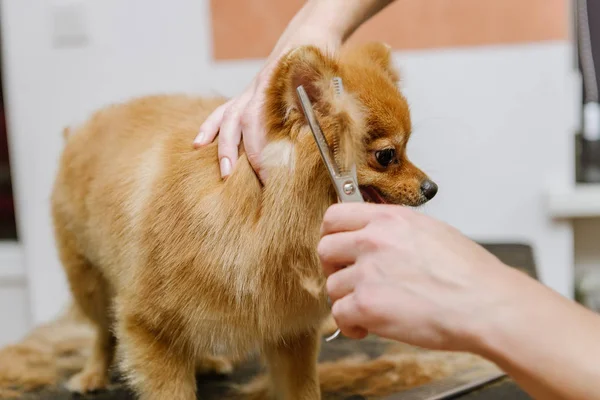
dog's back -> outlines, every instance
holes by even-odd
[[[180,96],[150,96],[104,108],[94,114],[87,122],[76,128],[69,128],[64,132],[65,144],[51,198],[53,221],[58,252],[76,302],[97,328],[98,340],[85,369],[68,383],[72,390],[83,392],[106,386],[107,376],[98,369],[107,369],[113,359],[115,340],[112,336],[114,325],[115,295],[123,292],[122,288],[135,286],[141,282],[140,277],[149,256],[147,240],[153,235],[162,234],[169,238],[162,242],[177,252],[183,246],[194,246],[185,240],[177,242],[177,235],[166,224],[185,223],[190,207],[176,205],[190,197],[184,188],[186,177],[202,182],[202,192],[193,194],[194,200],[199,202],[219,190],[222,185],[216,161],[216,148],[213,144],[202,150],[194,150],[191,144],[199,126],[209,113],[221,103],[220,99],[209,100]],[[160,213],[161,197],[166,197],[172,210]],[[208,364],[230,368],[219,360],[209,360]],[[180,185],[180,192],[170,185]],[[150,232],[156,227],[159,233]],[[156,271],[146,271],[157,276]],[[184,233],[179,237],[190,238]],[[180,260],[174,256],[173,262]]]
[[[130,257],[132,243],[123,243],[124,239],[130,239],[137,229],[152,195],[157,188],[153,187],[169,172],[168,160],[175,154],[189,158],[188,162],[177,165],[193,172],[207,184],[205,188],[208,193],[219,185],[218,169],[210,167],[213,162],[202,162],[208,158],[216,158],[216,148],[212,145],[202,151],[193,151],[191,144],[199,125],[214,108],[220,104],[220,100],[207,100],[182,96],[150,96],[104,108],[97,112],[84,124],[76,128],[69,128],[52,196],[52,209],[57,229],[70,231],[79,250],[88,260],[100,267],[108,267],[123,257]]]

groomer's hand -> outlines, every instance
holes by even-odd
[[[600,400],[598,359],[600,355],[600,315],[565,297],[525,274],[505,265],[484,249],[447,225],[407,208],[389,205],[348,203],[334,205],[327,211],[323,225],[323,234],[318,249],[328,281],[327,288],[333,303],[332,314],[345,336],[360,338],[370,332],[380,336],[429,349],[471,352],[485,358],[497,365],[533,398],[575,400],[581,399]]]
[[[262,180],[260,160],[260,155],[266,140],[266,131],[260,117],[265,99],[265,89],[273,67],[272,65],[267,65],[242,94],[232,99],[215,109],[201,126],[198,134],[194,141],[194,147],[198,148],[212,142],[219,133],[218,148],[218,154],[222,179],[229,176],[238,158],[238,147],[243,137],[245,150],[247,154],[249,162]]]
[[[327,279],[327,290],[333,302],[332,313],[344,335],[353,338],[362,338],[369,332],[380,336],[431,349],[466,350],[477,340],[475,336],[479,328],[502,310],[516,305],[512,290],[515,271],[501,263],[497,258],[450,226],[405,207],[391,205],[350,203],[332,205],[325,214],[318,251]]]
[[[323,11],[321,7],[332,8],[327,2],[313,1],[306,2],[304,7],[294,17],[270,54],[263,68],[246,89],[240,95],[233,98],[215,110],[200,127],[193,144],[197,148],[212,142],[218,134],[218,153],[221,175],[224,179],[230,174],[238,158],[238,147],[242,139],[247,157],[252,167],[258,175],[260,180],[264,183],[266,179],[266,173],[261,167],[261,154],[266,142],[266,131],[262,116],[266,91],[273,73],[280,59],[291,50],[301,45],[313,45],[327,52],[333,52],[342,45],[342,34],[328,18],[329,13]]]

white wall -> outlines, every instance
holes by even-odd
[[[571,294],[572,232],[569,225],[551,222],[544,214],[542,199],[545,185],[568,184],[571,174],[571,135],[574,125],[570,45],[558,43],[473,49],[398,53],[396,58],[404,73],[404,85],[414,113],[415,133],[410,153],[440,184],[439,196],[425,210],[455,225],[474,238],[494,240],[526,240],[534,245],[544,281],[565,295]],[[89,0],[85,2],[90,40],[84,47],[54,48],[51,37],[52,2],[41,0],[3,0],[2,5],[2,31],[4,42],[9,131],[13,155],[20,230],[31,289],[30,294],[34,322],[44,321],[54,316],[68,296],[53,245],[48,206],[48,198],[61,144],[61,131],[64,125],[81,119],[98,106],[135,95],[165,91],[179,91],[233,95],[240,92],[260,68],[260,60],[224,63],[211,63],[207,1]]]
[[[48,199],[61,145],[61,131],[65,125],[83,118],[96,107],[134,95],[165,90],[184,91],[206,91],[212,82],[208,75],[209,69],[207,4],[203,1],[169,1],[119,0],[85,1],[90,41],[84,48],[54,48],[52,40],[52,5],[59,2],[40,0],[4,0],[1,4],[8,120],[11,150],[13,154],[15,188],[18,204],[20,236],[25,250],[25,261],[30,279],[34,321],[49,320],[67,298],[67,289],[58,263],[51,232]]]
[[[29,328],[31,323],[30,304],[28,297],[28,289],[27,280],[24,273],[23,268],[22,250],[18,244],[14,242],[6,242],[0,241],[0,347],[12,342],[23,336]]]

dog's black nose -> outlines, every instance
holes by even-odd
[[[423,195],[427,200],[431,200],[436,194],[438,190],[438,186],[432,181],[428,179],[424,180],[421,184],[421,191]]]

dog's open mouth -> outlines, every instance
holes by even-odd
[[[360,190],[363,197],[366,202],[384,204],[388,203],[386,200],[377,189],[372,186],[368,186],[364,187],[360,187]]]

